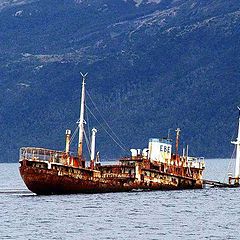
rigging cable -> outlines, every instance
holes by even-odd
[[[236,150],[236,144],[235,146],[230,159],[228,163],[228,166],[227,171],[228,173],[231,167],[232,169],[233,171],[233,165],[232,167],[233,161],[233,155],[235,154]],[[236,130],[234,130],[231,138],[231,142],[233,140],[236,133]],[[225,182],[227,175],[227,174],[226,172],[224,179]]]
[[[86,113],[86,119],[88,134],[88,138],[91,139],[91,135],[89,123],[89,118],[87,110]],[[87,105],[86,104],[86,100],[85,103],[85,108]]]
[[[87,145],[86,143],[88,151],[90,156],[91,156],[90,145],[89,140],[86,134],[85,130],[84,129],[84,134],[85,138]]]
[[[233,163],[232,159],[233,161],[233,155],[235,154],[236,150],[236,144],[232,153],[232,155],[228,163],[227,173],[228,171],[229,173],[230,168],[233,168],[232,163]],[[224,179],[224,183],[227,177],[228,172],[227,174],[226,172]]]
[[[78,131],[78,127],[79,129],[78,125],[75,130],[70,139],[70,144],[71,144],[76,135]],[[77,122],[78,124],[79,119]]]
[[[84,136],[87,144],[87,148],[90,156],[90,148],[89,145],[90,147],[89,139],[91,139],[87,137],[85,130],[84,131]],[[79,127],[78,125],[75,130],[70,139],[70,144],[71,144],[75,137],[78,131]],[[78,119],[77,124],[79,121]]]
[[[93,105],[96,109],[103,120],[112,133],[123,147],[126,151],[127,148],[125,146],[114,131],[112,129],[107,122],[103,116],[100,111],[97,107],[90,95],[88,91],[86,89],[86,92],[91,101]]]
[[[128,150],[123,146],[115,140],[111,134],[111,132],[110,134],[107,130],[99,121],[89,108],[90,107],[86,106],[88,110],[98,123],[109,136],[122,150],[128,152]]]

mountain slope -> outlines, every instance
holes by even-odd
[[[121,0],[47,1],[36,1],[15,1],[13,5],[9,4],[0,9],[1,56],[0,61],[0,128],[2,135],[0,149],[3,154],[2,161],[17,161],[18,147],[30,145],[61,149],[64,147],[64,132],[67,127],[74,130],[78,116],[80,89],[80,71],[89,72],[87,88],[102,114],[125,145],[130,148],[138,148],[147,146],[148,138],[166,136],[169,128],[182,127],[182,142],[190,144],[191,153],[209,157],[230,157],[232,149],[230,141],[236,128],[236,105],[240,103],[239,95],[240,89],[239,74],[239,37],[240,1],[221,1],[180,0],[144,1]],[[113,158],[126,153],[121,151],[107,135],[96,121],[91,116],[89,121],[99,129],[97,146],[104,158]]]

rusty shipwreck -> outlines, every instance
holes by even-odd
[[[92,129],[90,152],[90,161],[87,162],[83,155],[84,126],[85,98],[85,79],[86,75],[82,75],[82,90],[80,106],[80,118],[78,122],[78,131],[79,135],[78,146],[78,153],[75,155],[70,152],[70,147],[71,131],[66,129],[66,146],[65,151],[58,151],[49,149],[32,147],[22,147],[20,150],[19,169],[22,178],[29,190],[37,194],[59,194],[82,193],[92,193],[111,192],[130,191],[135,189],[150,190],[192,189],[203,188],[202,174],[205,166],[203,158],[189,157],[186,149],[181,156],[178,152],[180,129],[176,129],[176,135],[175,154],[172,150],[172,141],[168,138],[163,139],[155,138],[149,139],[148,148],[142,149],[130,149],[129,156],[121,158],[115,164],[101,164],[99,154],[95,154],[95,142],[96,128]]]

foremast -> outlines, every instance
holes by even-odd
[[[239,185],[239,181],[240,169],[240,108],[238,107],[239,112],[238,121],[238,135],[236,141],[232,141],[231,143],[235,145],[236,145],[236,154],[235,171],[235,175],[234,177],[235,181],[235,185]]]
[[[80,105],[80,110],[79,127],[79,133],[78,150],[78,155],[79,159],[83,159],[83,145],[84,127],[84,120],[85,102],[85,80],[88,73],[84,74],[81,73],[82,79],[82,89]]]

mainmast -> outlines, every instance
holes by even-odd
[[[176,159],[178,162],[179,158],[178,155],[179,141],[180,133],[181,129],[179,128],[178,128],[174,131],[176,131],[176,144],[175,148],[176,154]]]
[[[238,185],[239,185],[239,181],[240,165],[240,108],[238,107],[239,112],[238,121],[238,135],[236,141],[232,141],[232,144],[236,145],[236,155],[235,172],[235,177],[234,175],[235,180],[235,184]]]
[[[82,79],[82,91],[81,95],[80,110],[79,128],[79,133],[78,150],[78,155],[79,159],[82,159],[83,155],[82,153],[83,151],[83,144],[84,126],[84,120],[85,102],[85,80],[88,73],[84,74],[81,73]]]

